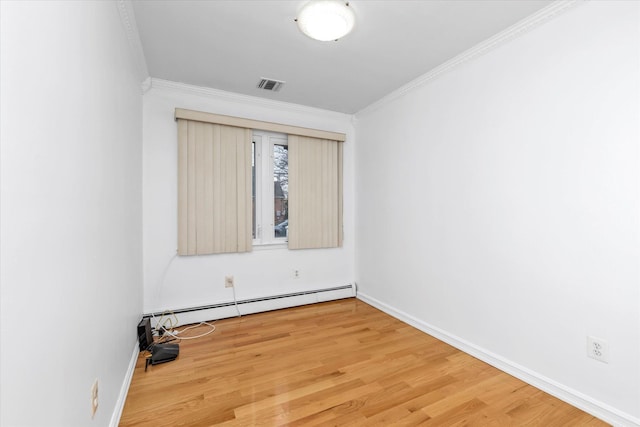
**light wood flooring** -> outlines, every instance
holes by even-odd
[[[180,342],[180,355],[175,361],[150,367],[145,373],[143,354],[138,360],[119,426],[301,426],[533,426],[606,426],[603,422],[356,299],[347,299],[216,321],[216,332],[200,339]],[[203,326],[188,332],[193,334],[205,332],[207,327]]]

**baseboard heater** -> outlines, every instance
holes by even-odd
[[[351,284],[347,285],[314,290],[296,292],[285,294],[238,300],[237,304],[241,314],[248,314],[327,301],[346,298],[355,297],[355,287]],[[158,318],[168,311],[180,316],[178,318],[181,325],[203,321],[237,316],[235,301],[192,307],[169,310],[162,312],[144,313],[143,318],[151,318],[153,323],[153,317]]]

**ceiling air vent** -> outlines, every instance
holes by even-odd
[[[285,82],[272,79],[265,78],[261,78],[261,79],[257,86],[258,88],[271,91],[279,91],[282,86],[283,86]]]

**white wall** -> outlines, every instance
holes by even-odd
[[[234,275],[237,300],[312,290],[344,285],[353,282],[354,248],[353,219],[353,137],[351,116],[331,112],[157,80],[153,80],[151,88],[144,96],[143,200],[144,292],[144,309],[146,313],[170,309],[187,308],[233,301],[232,289],[223,287],[225,275]],[[175,257],[177,240],[177,129],[173,114],[176,107],[306,127],[348,133],[344,148],[344,211],[345,235],[343,248],[291,251],[284,247],[269,249],[255,248],[252,253],[180,257]],[[293,277],[293,269],[301,271],[298,280]]]
[[[1,396],[0,423],[4,426],[106,426],[110,422],[136,342],[135,326],[142,312],[141,227],[141,182],[142,100],[137,72],[115,2],[1,2],[1,9],[1,225],[1,353],[0,360]],[[90,390],[95,379],[99,379],[99,408],[93,421],[90,414]]]
[[[640,419],[639,162],[639,2],[591,1],[394,100],[357,115],[356,177],[357,218],[356,279],[363,297],[451,337],[571,393],[636,423]],[[611,359],[607,365],[586,357],[587,334],[608,340]]]

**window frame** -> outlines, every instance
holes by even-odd
[[[274,222],[275,207],[274,198],[274,145],[288,145],[288,135],[282,133],[252,129],[252,141],[254,153],[254,176],[255,214],[252,228],[255,232],[253,240],[253,246],[286,245],[288,240],[288,236],[280,237],[275,237]]]

